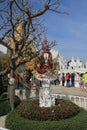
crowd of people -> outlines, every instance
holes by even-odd
[[[25,71],[22,77],[20,74],[18,74],[15,76],[16,86],[17,89],[22,88],[25,86],[29,87],[33,87],[33,76],[32,75],[30,76],[31,75],[27,76],[29,74],[25,74],[28,72]],[[26,84],[27,84],[27,85],[26,86]]]
[[[83,73],[71,73],[67,72],[69,73],[62,73],[61,75],[59,74],[56,79],[57,80],[55,80],[50,83],[57,85],[55,84],[61,85],[67,87],[79,87],[81,91],[82,91],[86,90],[87,93],[87,73],[87,72]],[[33,75],[30,74],[30,76],[26,76],[26,72],[25,70],[23,77],[20,76],[20,74],[17,74],[15,78],[15,83],[16,81],[15,88],[19,89],[21,88],[25,88],[28,89],[26,88],[30,89],[34,87],[35,85],[34,84]]]
[[[87,92],[87,72],[83,73],[65,73],[67,74],[63,73],[61,74],[63,75],[58,75],[57,79],[54,81],[55,86],[57,84],[61,84],[62,86],[71,87],[79,87],[81,91],[86,90]]]

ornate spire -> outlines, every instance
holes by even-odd
[[[36,63],[36,69],[38,73],[42,74],[47,72],[51,72],[52,71],[53,72],[55,70],[56,66],[53,61],[52,59],[52,55],[50,51],[49,46],[47,43],[48,43],[47,40],[46,36],[45,38],[44,36],[43,46],[42,44],[42,49]]]
[[[47,39],[45,35],[44,39],[42,49],[44,52],[49,52],[49,47],[47,43]]]

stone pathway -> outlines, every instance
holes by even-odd
[[[5,128],[5,119],[6,119],[6,115],[5,116],[2,116],[0,117],[0,128],[2,127]],[[1,129],[0,129],[1,130]]]
[[[59,94],[57,93],[62,94],[64,94],[78,96],[87,97],[87,93],[86,90],[82,91],[78,88],[76,87],[70,87],[68,88],[64,86],[65,87],[56,85],[51,85],[51,89],[53,94]]]

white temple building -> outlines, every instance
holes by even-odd
[[[52,55],[54,62],[58,63],[57,64],[57,67],[58,73],[61,73],[59,74],[64,73],[68,73],[66,72],[73,73],[71,72],[76,73],[85,73],[87,70],[87,61],[86,63],[82,62],[77,56],[77,59],[74,59],[72,56],[72,59],[70,61],[66,62],[63,56],[61,56],[58,50],[51,50]]]
[[[73,57],[69,63],[68,70],[69,68],[72,69],[79,69],[77,68],[81,69],[79,68],[84,68],[84,63],[78,58],[75,60]]]
[[[73,58],[67,62],[65,60],[63,57],[63,56],[60,55],[59,51],[53,50],[51,50],[52,56],[55,63],[57,63],[57,74],[60,74],[60,78],[62,74],[62,73],[66,73],[64,74],[68,73],[72,74],[70,73],[75,73],[75,87],[79,87],[79,75],[80,73],[84,73],[87,72],[87,61],[86,63],[82,62],[79,58],[75,59]],[[60,84],[61,86],[61,81]]]
[[[57,65],[56,70],[57,68],[59,74],[59,72],[63,72],[61,71],[66,69],[66,66],[64,58],[60,55],[59,51],[55,50],[51,50],[52,56],[52,57],[54,61]]]
[[[82,62],[79,58],[76,59],[72,58],[67,64],[67,70],[69,70],[73,72],[81,73],[85,73],[87,70],[87,68],[86,63]]]

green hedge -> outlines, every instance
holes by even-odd
[[[8,114],[8,111],[9,113],[11,109],[10,108],[10,103],[8,98],[7,93],[3,93],[0,97],[0,116],[2,116]],[[16,95],[15,98],[15,104],[14,102],[15,109],[21,102],[21,101]]]
[[[67,100],[60,99],[56,99],[55,106],[49,107],[39,107],[39,100],[37,99],[31,99],[31,100],[23,102],[18,106],[18,110],[22,117],[27,118],[25,119],[36,120],[41,120],[39,121],[44,120],[42,121],[49,120],[57,120],[71,117],[79,113],[80,109],[78,106],[71,102]]]
[[[79,113],[80,114],[78,114],[75,116],[71,118],[59,120],[60,121],[37,121],[25,119],[20,116],[20,114],[16,111],[18,110],[15,110],[8,114],[7,118],[6,119],[6,128],[10,129],[11,130],[87,130],[87,111],[86,111],[82,109],[81,109]]]

